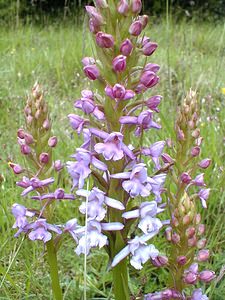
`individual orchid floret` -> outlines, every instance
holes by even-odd
[[[191,183],[194,185],[202,187],[200,186],[206,186],[206,184],[204,182],[204,173],[200,173],[202,174],[197,175],[194,180],[193,179]]]
[[[126,90],[124,86],[119,84],[115,84],[113,87],[109,86],[106,86],[105,91],[107,96],[108,96],[112,99],[113,99],[117,101],[125,100],[129,100],[133,98],[135,96],[135,92],[131,90]]]
[[[124,210],[125,208],[123,204],[119,201],[105,196],[105,193],[98,189],[99,188],[94,187],[90,192],[85,190],[79,190],[75,193],[79,196],[86,197],[87,201],[83,202],[79,208],[80,212],[83,214],[87,214],[90,219],[95,219],[98,221],[102,221],[105,217],[106,213],[106,209],[102,206],[105,205],[120,210]]]
[[[202,289],[200,287],[199,289],[195,289],[193,292],[191,297],[190,300],[208,300],[209,298],[205,295],[202,293]]]
[[[160,158],[165,145],[166,144],[165,141],[160,141],[151,145],[150,148],[143,148],[142,150],[142,154],[147,156],[151,156],[152,159],[155,165],[156,169],[160,169],[160,165],[159,158]]]
[[[23,180],[15,183],[19,186],[26,189],[20,194],[23,196],[27,195],[29,193],[34,190],[45,187],[54,182],[54,178],[49,178],[42,180],[37,179],[39,178],[32,178],[30,179],[26,177],[23,177]]]
[[[100,72],[97,66],[95,65],[97,64],[93,64],[91,65],[86,65],[83,69],[84,73],[89,79],[95,81],[93,80],[97,80],[100,76]]]
[[[111,160],[111,159],[115,161],[122,159],[126,154],[129,158],[134,159],[134,156],[132,152],[123,142],[123,135],[119,132],[113,132],[109,134],[102,131],[98,130],[91,129],[91,131],[94,135],[99,136],[99,137],[104,139],[104,143],[97,143],[94,147],[95,151],[99,154],[102,154],[106,160]]]
[[[158,106],[160,103],[162,99],[162,96],[158,95],[154,96],[145,101],[145,104],[149,109],[158,113],[159,111]]]
[[[8,164],[11,169],[13,170],[14,174],[19,175],[17,174],[21,174],[24,170],[19,164],[14,164],[16,163],[9,162]]]
[[[112,62],[113,70],[116,72],[123,72],[126,68],[126,56],[122,55],[118,55],[120,56],[115,57]]]
[[[166,178],[166,174],[165,173],[161,173],[152,177],[153,182],[151,184],[152,188],[151,192],[155,195],[155,200],[158,204],[159,203],[163,200],[162,199],[161,195],[163,191],[163,186],[165,182]]]
[[[46,219],[39,219],[34,222],[28,225],[27,224],[27,229],[32,231],[28,234],[29,239],[33,241],[36,240],[41,240],[45,243],[52,239],[52,235],[50,231],[52,231],[58,234],[60,234],[63,232],[55,225],[47,224]]]
[[[74,200],[75,198],[73,194],[69,194],[65,193],[64,189],[60,188],[59,188],[54,191],[56,192],[41,195],[39,196],[32,196],[31,198],[35,200],[43,200],[47,199],[52,200],[63,200],[67,199],[70,200]]]
[[[78,243],[78,240],[80,232],[81,226],[78,225],[77,220],[76,218],[72,219],[66,222],[65,226],[64,224],[64,230],[62,231],[67,232],[72,236],[76,243]]]
[[[92,114],[99,120],[104,120],[105,118],[104,113],[100,110],[99,109],[97,105],[96,105],[92,99],[86,97],[86,98],[83,97],[75,102],[74,106],[77,108],[81,109],[85,114]]]
[[[71,127],[75,130],[76,130],[79,135],[82,131],[84,127],[84,126],[89,124],[89,121],[80,117],[80,116],[73,114],[69,114],[68,116],[70,123]]]
[[[102,32],[98,32],[96,35],[96,42],[99,47],[104,48],[113,48],[114,46],[114,39],[112,35],[110,34],[109,34]]]
[[[141,76],[140,79],[140,83],[144,85],[147,88],[151,88],[153,87],[158,83],[159,79],[159,78],[154,72],[150,71],[144,71]]]
[[[158,292],[152,293],[145,295],[145,296],[144,300],[173,300],[177,299],[178,300],[182,300],[184,299],[181,293],[178,291],[174,289],[168,289]]]
[[[123,41],[120,47],[120,51],[122,55],[127,56],[129,56],[131,53],[133,49],[133,45],[131,41],[129,40],[131,39],[127,39]]]
[[[210,191],[210,189],[201,189],[198,193],[198,197],[200,198],[203,208],[207,208],[207,205],[206,200],[208,199]]]
[[[155,248],[155,246],[151,244],[149,246],[147,243],[148,240],[155,236],[158,232],[154,232],[147,235],[144,235],[140,237],[136,237],[132,240],[129,241],[127,246],[120,251],[114,258],[111,266],[114,267],[121,261],[129,255],[131,254],[132,256],[130,262],[133,267],[137,269],[142,269],[142,264],[146,263],[149,259],[154,259],[159,255],[159,251]]]
[[[154,183],[154,180],[147,176],[147,169],[145,165],[146,164],[141,163],[133,166],[132,170],[129,172],[120,173],[111,175],[111,178],[121,179],[125,179],[122,183],[122,185],[125,191],[130,194],[131,197],[133,198],[139,195],[143,196],[141,197],[146,197],[150,195],[150,190],[151,192],[152,188],[151,184]]]
[[[95,7],[91,6],[85,6],[87,12],[89,16],[94,22],[96,26],[100,26],[104,24],[104,20],[101,14],[99,13]]]
[[[199,162],[198,166],[203,169],[207,169],[210,165],[211,163],[211,159],[205,158],[207,159],[203,159],[203,160]]]
[[[139,20],[135,21],[131,24],[131,25],[129,29],[129,33],[134,36],[139,36],[141,33],[143,29],[143,26],[141,21]]]
[[[32,217],[36,214],[30,211],[25,207],[19,204],[15,203],[12,207],[12,213],[14,216],[16,220],[12,228],[17,228],[19,229],[17,233],[15,235],[16,238],[22,231],[27,232],[26,227],[27,224],[29,224],[27,220],[27,217]]]
[[[150,41],[149,41],[145,43],[144,42],[142,50],[144,55],[146,56],[150,56],[154,53],[158,46],[158,44]]]

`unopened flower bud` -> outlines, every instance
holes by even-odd
[[[201,215],[200,214],[196,214],[195,219],[195,223],[198,224],[201,222]]]
[[[196,146],[191,149],[191,153],[192,157],[194,157],[199,156],[200,152],[200,147]]]
[[[190,227],[186,229],[185,233],[188,238],[192,238],[194,235],[196,231],[194,227]]]
[[[34,141],[33,136],[31,134],[27,133],[24,134],[25,143],[28,145],[32,144]]]
[[[141,22],[141,21],[138,20],[138,21],[133,22],[130,27],[129,29],[129,33],[134,36],[139,36],[142,31],[143,26]]]
[[[99,70],[95,64],[93,65],[88,65],[83,68],[83,70],[86,76],[91,80],[96,80],[100,75],[100,74]]]
[[[197,230],[198,235],[203,235],[205,231],[205,225],[203,224],[199,224]]]
[[[200,137],[196,139],[195,143],[197,146],[201,146],[203,139],[203,137]]]
[[[25,133],[25,132],[21,127],[19,130],[18,128],[17,135],[20,139],[24,139]]]
[[[189,247],[193,247],[196,246],[197,242],[197,239],[195,235],[193,237],[188,239],[188,245]]]
[[[177,132],[177,136],[178,140],[182,141],[185,140],[184,132],[179,128],[178,128]]]
[[[24,170],[19,164],[15,164],[11,162],[9,162],[9,165],[12,169],[15,175],[16,174],[17,175],[22,173]]]
[[[35,113],[34,117],[36,117],[34,118],[38,120],[40,118],[41,114],[41,112],[39,108]]]
[[[120,55],[116,57],[115,57],[112,62],[113,70],[117,72],[123,72],[126,68],[126,56]]]
[[[108,6],[108,4],[106,0],[96,0],[96,6],[100,8],[107,8]]]
[[[129,6],[127,0],[120,0],[120,2],[118,4],[117,9],[120,14],[125,15],[127,14],[129,10]]]
[[[95,63],[95,59],[91,57],[85,57],[82,59],[82,63],[84,67],[88,65],[94,65]]]
[[[208,168],[210,166],[211,162],[211,160],[207,158],[205,159],[203,159],[203,160],[199,162],[198,166],[204,169]]]
[[[181,174],[180,178],[183,183],[188,184],[190,183],[192,179],[190,175],[186,172],[185,172]]]
[[[158,255],[160,256],[155,257],[157,258],[151,259],[152,264],[156,267],[162,267],[166,265],[167,265],[168,261],[168,258],[166,256],[162,256]]]
[[[200,280],[206,283],[208,283],[212,281],[216,277],[215,272],[209,270],[205,270],[201,272],[200,271],[199,278]]]
[[[141,21],[142,26],[142,30],[145,29],[146,25],[147,26],[149,19],[150,18],[146,15],[141,16],[139,18],[140,23]]]
[[[200,136],[200,130],[201,129],[197,128],[192,132],[192,137],[196,139],[197,138]]]
[[[56,160],[53,165],[56,172],[58,172],[63,169],[63,165],[61,161],[60,160]]]
[[[25,155],[27,155],[31,153],[31,149],[28,145],[24,144],[22,145],[21,146],[21,153]]]
[[[49,138],[48,143],[49,147],[55,147],[56,146],[58,141],[56,136],[53,136]]]
[[[28,125],[30,125],[32,123],[33,119],[34,118],[30,115],[28,116],[27,116],[26,120]]]
[[[129,56],[131,53],[133,49],[133,47],[132,42],[128,39],[127,39],[123,42],[122,43],[120,47],[120,52],[125,56]]]
[[[198,249],[203,249],[205,247],[207,240],[204,238],[202,239],[197,242],[197,245]]]
[[[50,127],[50,123],[48,119],[46,119],[43,123],[43,125],[42,125],[44,129],[48,130]]]
[[[141,12],[142,6],[142,1],[140,0],[132,0],[131,4],[131,8],[133,13],[138,14]]]
[[[180,238],[179,234],[175,233],[174,234],[173,232],[172,237],[171,239],[174,244],[178,244],[180,242]]]
[[[185,265],[187,261],[187,257],[185,256],[179,256],[177,259],[177,263],[180,265]]]
[[[209,250],[205,249],[203,249],[199,251],[197,255],[197,260],[200,262],[204,262],[208,260],[210,255]]]
[[[198,278],[197,274],[196,274],[192,272],[187,272],[184,274],[184,278],[183,279],[186,284],[195,284],[197,282]]]
[[[190,216],[188,215],[186,215],[184,216],[182,221],[184,225],[186,225],[190,224],[191,220]]]
[[[169,154],[165,153],[164,152],[161,156],[162,159],[164,163],[169,163],[170,164],[174,162],[174,161]]]
[[[158,46],[158,44],[153,42],[149,42],[145,44],[142,49],[144,55],[149,56],[150,56],[154,53]]]
[[[171,241],[172,237],[172,228],[171,227],[167,227],[165,231],[165,236],[168,241]]]
[[[159,78],[154,72],[150,71],[144,71],[141,76],[140,79],[140,83],[142,83],[145,87],[150,88],[154,86],[158,83],[159,79]]]
[[[113,48],[114,46],[114,39],[112,35],[110,34],[105,33],[100,31],[96,35],[96,42],[99,47],[104,48]]]
[[[39,157],[39,161],[44,164],[47,164],[49,161],[49,154],[47,153],[43,153],[45,152],[41,153]]]

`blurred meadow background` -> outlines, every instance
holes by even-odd
[[[74,112],[73,103],[80,95],[80,91],[89,84],[82,73],[81,57],[91,55],[91,39],[89,35],[83,5],[89,1],[38,1],[0,0],[0,175],[0,299],[14,300],[19,299],[52,299],[49,274],[44,263],[45,257],[43,247],[22,238],[15,239],[12,227],[14,220],[11,214],[11,207],[14,202],[29,205],[29,200],[20,198],[21,189],[15,186],[16,179],[8,165],[9,161],[22,163],[17,142],[17,129],[24,124],[23,108],[28,94],[36,80],[42,85],[45,92],[45,98],[50,107],[54,134],[58,136],[59,145],[54,152],[54,158],[66,162],[80,143],[79,139],[71,130],[67,117],[69,113]],[[211,157],[212,163],[206,173],[206,182],[212,190],[205,215],[209,248],[212,254],[209,263],[218,276],[215,282],[206,289],[210,300],[225,300],[225,213],[225,153],[224,149],[225,143],[225,1],[153,1],[146,0],[143,11],[151,16],[147,34],[160,45],[150,61],[160,65],[160,83],[151,93],[164,95],[159,115],[163,129],[146,135],[146,146],[150,142],[174,137],[174,122],[178,105],[190,88],[197,89],[201,110],[201,119],[200,126],[204,140],[203,145],[202,158]],[[83,277],[83,257],[78,257],[74,252],[75,245],[71,238],[64,242],[59,255],[60,276],[65,299],[71,300],[82,299],[84,286]],[[96,250],[87,259],[87,291],[88,299],[113,299],[110,284],[110,273],[107,269],[107,255]],[[162,288],[167,275],[165,270],[156,270],[149,262],[140,273],[132,269],[131,289],[136,293],[145,284],[147,293]],[[63,222],[78,215],[78,203],[59,202],[56,223]],[[65,169],[61,178],[66,189],[70,191],[71,183]],[[165,241],[163,235],[157,239],[157,247],[163,250]]]

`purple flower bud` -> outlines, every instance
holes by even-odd
[[[174,244],[178,244],[180,242],[180,238],[179,234],[175,233],[173,233],[171,239]]]
[[[24,139],[25,133],[25,132],[21,127],[19,130],[18,128],[17,134],[18,138],[23,139]]]
[[[96,42],[99,47],[104,48],[113,48],[114,46],[114,39],[112,35],[99,31],[96,35]]]
[[[85,57],[82,59],[82,63],[84,67],[90,65],[94,65],[95,63],[95,59],[91,57]]]
[[[16,174],[17,175],[22,173],[24,170],[19,164],[15,164],[11,162],[8,163],[8,164],[12,169],[15,175]]]
[[[108,4],[106,0],[96,0],[96,6],[100,8],[107,8],[108,6]]]
[[[31,134],[27,133],[24,134],[25,143],[28,145],[32,144],[34,141],[33,136]]]
[[[172,228],[171,227],[167,227],[165,231],[165,236],[168,241],[171,241],[172,239]]]
[[[41,153],[39,157],[39,161],[44,164],[47,164],[49,161],[49,154],[47,153]]]
[[[105,91],[107,96],[108,96],[113,99],[118,100],[128,100],[134,97],[135,95],[135,93],[131,90],[126,90],[124,86],[119,84],[115,84],[113,88],[109,86],[106,86]]]
[[[90,33],[91,31],[94,35],[95,34],[100,31],[100,26],[96,20],[92,18],[90,18],[89,23],[89,27]]]
[[[77,115],[73,114],[69,114],[68,117],[69,118],[71,127],[75,130],[77,130],[78,134],[80,134],[83,129],[83,127],[87,124],[89,124],[89,121],[84,119]]]
[[[100,73],[98,68],[95,64],[93,65],[88,65],[83,68],[83,70],[86,76],[91,80],[96,80],[100,75]]]
[[[154,53],[158,46],[158,44],[153,42],[149,42],[145,44],[142,49],[144,55],[149,56],[150,56]]]
[[[56,172],[59,172],[62,168],[63,170],[63,165],[61,161],[60,160],[56,160],[53,165]]]
[[[138,21],[133,22],[130,27],[129,29],[129,33],[134,36],[139,36],[142,31],[143,26],[141,22],[141,21],[138,20]]]
[[[102,15],[98,12],[96,8],[92,6],[87,6],[85,7],[87,12],[89,16],[94,22],[96,25],[97,26],[103,25],[104,23],[104,21]]]
[[[204,262],[208,260],[210,255],[209,250],[205,249],[203,249],[199,251],[197,255],[197,260],[200,262]]]
[[[197,230],[198,235],[203,235],[205,231],[205,225],[203,224],[199,224],[197,229],[198,231]]]
[[[191,153],[192,157],[196,157],[199,156],[200,152],[200,150],[201,150],[199,146],[196,146],[191,149]]]
[[[162,267],[166,265],[167,265],[168,261],[168,258],[166,256],[162,256],[158,255],[160,256],[155,257],[157,258],[151,259],[152,264],[156,267]]]
[[[131,4],[131,8],[133,13],[138,14],[141,12],[142,6],[142,1],[140,0],[132,0]]]
[[[204,238],[202,239],[197,242],[197,245],[198,249],[203,249],[205,247],[207,240]]]
[[[178,140],[182,141],[185,140],[184,132],[178,127],[177,132],[177,136]]]
[[[120,51],[123,55],[128,56],[130,55],[133,49],[133,47],[132,43],[129,39],[125,39],[127,40],[123,41],[120,47]]]
[[[197,280],[198,282],[198,278],[197,274],[196,274],[192,272],[187,272],[184,274],[184,278],[183,279],[186,284],[196,284]]]
[[[165,153],[164,152],[161,156],[162,159],[164,163],[169,163],[170,164],[174,162],[174,161],[169,154]]]
[[[58,141],[56,136],[53,136],[49,138],[48,143],[49,147],[55,147],[56,146]]]
[[[197,186],[205,186],[204,179],[204,173],[202,173],[196,176],[196,178],[192,181],[192,185],[193,184]]]
[[[81,94],[83,98],[87,98],[93,100],[94,100],[94,93],[90,90],[83,90],[82,89]]]
[[[20,150],[21,148],[21,153],[25,155],[27,155],[31,153],[31,149],[28,145],[25,144],[21,145],[21,146]]]
[[[191,247],[195,247],[197,243],[197,239],[195,235],[193,237],[188,239],[188,246]]]
[[[188,173],[187,172],[183,172],[185,173],[182,173],[180,178],[183,183],[188,184],[190,183],[192,179]]]
[[[154,96],[145,101],[146,106],[150,109],[156,112],[159,112],[158,106],[160,103],[162,99],[162,96],[158,95]]]
[[[157,73],[159,71],[160,67],[158,64],[150,63],[149,63],[144,67],[144,71],[151,71],[155,73]],[[160,97],[160,101],[162,98],[162,96],[157,96],[159,95],[153,97]]]
[[[159,79],[159,78],[154,72],[148,71],[144,71],[140,78],[140,83],[142,83],[145,87],[150,88],[154,86],[158,83]]]
[[[209,283],[216,277],[215,272],[209,270],[205,270],[201,272],[200,271],[199,278],[200,280],[206,283]]]
[[[123,72],[126,68],[126,56],[120,55],[116,57],[115,57],[112,62],[113,70],[117,72]]]
[[[147,26],[149,19],[150,18],[146,15],[141,16],[139,18],[140,23],[141,21],[142,26],[142,30]]]
[[[50,123],[48,119],[46,119],[43,123],[42,125],[44,129],[48,130],[50,127]]]
[[[204,169],[208,168],[209,167],[211,163],[211,159],[205,158],[207,159],[204,159],[200,162],[199,162],[198,166]]]
[[[117,9],[120,14],[125,15],[126,15],[129,10],[129,6],[127,2],[127,0],[120,0],[120,1],[117,6]]]
[[[187,261],[187,257],[185,256],[179,256],[177,259],[177,263],[180,265],[185,265]]]

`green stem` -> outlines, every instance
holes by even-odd
[[[47,248],[48,260],[49,265],[50,269],[50,273],[51,279],[52,289],[54,296],[55,300],[61,300],[63,299],[62,292],[59,281],[58,269],[57,260],[56,250],[55,249],[53,240],[51,239],[50,241],[46,243]]]
[[[127,260],[125,259],[113,268],[113,284],[115,299],[118,300],[128,300],[130,299],[129,294],[128,279]]]

